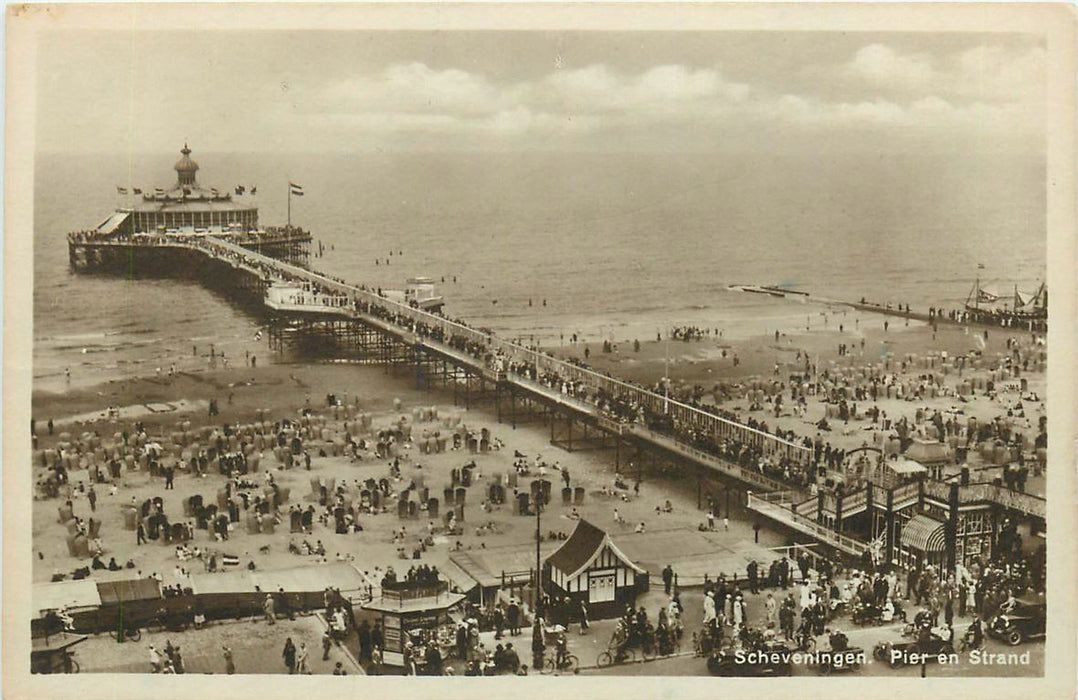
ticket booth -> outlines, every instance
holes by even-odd
[[[568,540],[545,560],[543,574],[543,587],[548,596],[561,600],[567,597],[574,601],[587,602],[590,616],[594,619],[616,617],[624,611],[627,605],[634,606],[637,597],[648,590],[648,573],[628,558],[612,541],[606,532],[584,520],[580,520]]]

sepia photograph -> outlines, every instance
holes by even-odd
[[[831,10],[804,27],[766,6],[616,7],[396,6],[153,5],[8,7],[8,141],[5,240],[5,676],[19,675],[21,698],[54,675],[80,695],[153,687],[161,675],[502,677],[504,692],[536,692],[536,676],[627,694],[693,682],[757,693],[794,692],[783,676],[831,696],[850,678],[864,697],[884,696],[889,683],[947,680],[948,694],[1015,679],[1046,683],[1044,697],[1070,697],[1074,682],[1074,444],[1073,11],[1060,6]],[[428,693],[483,693],[483,687],[426,680]]]

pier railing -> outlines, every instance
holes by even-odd
[[[767,495],[761,495],[749,492],[747,502],[748,508],[796,530],[809,535],[821,542],[827,543],[851,555],[860,555],[869,547],[866,543],[832,530],[826,526],[793,511],[794,504],[782,499],[775,501],[770,500]]]
[[[1046,518],[1047,503],[1046,499],[993,484],[973,484],[958,487],[958,504],[965,504],[979,502],[990,502],[1041,518]],[[950,497],[951,484],[931,480],[927,480],[923,482],[926,495],[942,502],[948,502]]]
[[[72,234],[69,240],[107,246],[150,246],[193,249],[270,282],[305,282],[318,288],[303,291],[282,303],[270,305],[284,310],[307,311],[314,309],[353,317],[378,308],[384,315],[368,314],[369,320],[398,332],[403,330],[408,341],[429,345],[449,354],[469,358],[498,376],[511,376],[518,384],[540,386],[548,396],[558,391],[537,379],[551,373],[563,381],[584,385],[592,395],[602,394],[667,417],[677,426],[690,428],[719,439],[733,440],[755,448],[768,457],[780,457],[802,465],[810,462],[813,452],[811,448],[602,373],[504,339],[453,320],[384,297],[367,288],[348,283],[248,249],[219,237],[147,234],[121,239],[84,239],[84,234]],[[632,433],[670,446],[677,451],[771,492],[790,488],[786,484],[696,448],[677,438],[601,411],[595,403],[564,394],[558,400],[598,417],[605,429],[617,425],[619,434]],[[963,503],[979,501],[994,502],[1044,519],[1046,512],[1046,499],[988,483],[960,487],[959,500]],[[782,508],[750,494],[750,502],[771,509],[778,508],[797,521],[800,530],[822,528],[821,540],[839,536],[842,548],[864,548],[863,544],[832,532],[788,508]],[[529,378],[495,369],[495,358],[512,363],[524,363],[535,370]],[[949,485],[930,480],[923,482],[926,495],[944,501],[949,499]],[[846,499],[843,511],[858,507],[867,496],[863,491]],[[907,485],[895,491],[895,501],[908,497],[914,485]]]
[[[527,363],[534,367],[537,375],[552,373],[567,381],[583,384],[593,391],[628,400],[655,413],[668,415],[678,424],[696,426],[719,438],[736,440],[754,447],[766,454],[780,456],[797,463],[808,463],[812,453],[810,449],[786,439],[714,414],[618,379],[478,330],[458,322],[383,297],[365,287],[353,285],[249,250],[227,241],[207,237],[196,240],[198,246],[220,257],[247,261],[249,268],[266,271],[273,270],[283,279],[299,279],[366,305],[379,307],[396,315],[396,325],[408,324],[414,333],[418,324],[426,326],[428,333],[437,328],[443,337],[456,337],[484,349],[484,355],[499,355],[511,361]],[[428,336],[423,342],[432,343]],[[322,308],[330,305],[319,303]]]

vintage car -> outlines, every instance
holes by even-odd
[[[714,651],[708,658],[707,667],[710,674],[718,676],[754,677],[771,676],[788,676],[792,674],[791,656],[795,651],[781,641],[764,641],[741,649],[722,649]]]
[[[1031,603],[1019,603],[1010,612],[1000,613],[991,618],[987,629],[988,635],[1002,640],[1013,647],[1027,640],[1037,638],[1043,638],[1046,633],[1046,604],[1041,601]]]
[[[950,655],[955,653],[955,648],[952,640],[945,640],[936,635],[931,634],[914,641],[880,642],[873,648],[873,657],[878,661],[889,663],[892,668],[897,668],[907,665],[919,664],[923,661],[937,661],[941,655]]]

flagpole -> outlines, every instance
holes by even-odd
[[[291,181],[289,181],[288,186],[288,207],[287,224],[290,228],[291,222],[291,204],[292,192]]]

